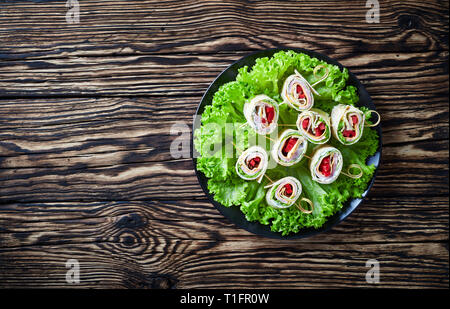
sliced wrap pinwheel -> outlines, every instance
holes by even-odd
[[[266,95],[256,95],[249,103],[245,103],[243,112],[246,119],[248,123],[258,134],[263,135],[269,134],[273,132],[277,126],[278,119],[279,115],[279,108],[277,102]]]
[[[275,143],[273,147],[271,152],[272,156],[278,164],[285,166],[291,166],[299,162],[303,157],[307,149],[307,141],[300,132],[295,130],[287,129],[281,135]]]
[[[337,149],[333,147],[329,146],[320,146],[315,152],[311,159],[310,164],[310,170],[312,178],[315,181],[322,184],[329,184],[335,181],[338,177],[342,170],[343,162],[343,158],[341,152]]]
[[[321,110],[312,108],[299,114],[296,125],[298,129],[306,139],[310,142],[314,144],[324,144],[330,139],[331,135],[331,125],[330,118],[328,114]]]
[[[304,78],[299,74],[293,74],[286,78],[282,90],[281,96],[284,102],[288,104],[291,107],[298,111],[308,110],[313,106],[314,102],[314,97],[310,86]]]
[[[365,115],[362,111],[355,107],[350,105],[339,104],[335,106],[332,110],[331,114],[332,132],[334,137],[340,142],[345,145],[351,145],[359,141],[363,134],[364,125],[365,119]]]
[[[266,203],[272,207],[281,209],[291,207],[297,200],[300,196],[302,191],[302,187],[300,181],[293,177],[289,176],[281,179],[272,184],[270,188],[266,194]]]
[[[262,147],[258,146],[252,146],[243,152],[239,157],[236,163],[236,171],[239,177],[246,180],[253,180],[258,179],[258,183],[262,178],[267,170],[268,164],[268,157],[266,151]]]

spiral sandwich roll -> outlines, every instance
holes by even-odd
[[[302,191],[302,187],[300,182],[294,177],[289,176],[281,179],[272,184],[272,185],[266,194],[266,201],[269,206],[280,209],[291,207],[297,200],[300,196]]]
[[[310,170],[312,178],[315,181],[322,184],[329,184],[335,181],[338,177],[342,170],[343,162],[343,158],[341,152],[337,149],[333,147],[329,146],[322,146],[316,150],[310,161]]]
[[[324,144],[330,139],[331,135],[331,126],[330,117],[324,111],[317,109],[313,108],[307,111],[303,111],[298,117],[296,125],[298,129],[305,138],[310,142],[314,144]]]
[[[307,149],[307,141],[300,132],[292,129],[286,129],[281,135],[278,139],[273,147],[271,152],[272,156],[278,164],[285,166],[291,166],[299,162],[303,157]]]
[[[331,116],[332,132],[334,137],[338,140],[345,145],[350,145],[354,144],[359,141],[362,136],[364,127],[365,118],[365,114],[360,110],[354,106],[348,105],[339,104],[332,109]]]
[[[248,123],[258,134],[263,135],[269,134],[273,132],[277,126],[278,119],[279,115],[279,108],[277,102],[266,95],[256,95],[249,103],[245,103],[243,112],[246,119]]]
[[[297,74],[293,74],[286,78],[282,90],[281,96],[286,104],[298,111],[308,110],[313,106],[314,102],[314,98],[313,94],[309,85],[306,81],[301,75]]]
[[[236,171],[239,177],[245,180],[253,180],[258,179],[258,183],[262,178],[267,170],[268,164],[268,157],[266,151],[262,147],[256,146],[252,146],[243,152],[239,157],[236,163]]]

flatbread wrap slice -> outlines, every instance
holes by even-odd
[[[259,134],[264,135],[269,134],[273,132],[277,126],[279,114],[279,110],[278,103],[274,100],[266,95],[257,95],[248,102],[244,104],[244,110],[243,112],[249,126]]]
[[[318,148],[314,153],[311,159],[310,164],[310,170],[312,179],[317,182],[323,184],[329,184],[335,181],[341,173],[343,165],[343,158],[341,152],[336,148],[329,146],[325,145]]]
[[[291,166],[301,161],[307,149],[308,142],[299,131],[290,129],[286,129],[280,136],[275,143],[273,147],[271,152],[272,156],[278,164],[285,166]]]
[[[258,146],[252,146],[243,152],[239,157],[236,163],[236,172],[239,177],[245,180],[258,180],[259,183],[266,172],[268,165],[268,156],[266,151],[262,147]]]
[[[310,86],[307,82],[301,75],[296,73],[287,77],[283,85],[281,96],[283,100],[283,102],[288,104],[289,106],[298,111],[302,111],[307,110],[313,107],[314,101],[314,97]]]
[[[328,114],[321,110],[312,108],[299,114],[296,124],[298,129],[303,136],[310,142],[314,144],[322,144],[327,143],[331,136],[331,123],[330,118]]]
[[[334,137],[340,142],[345,145],[350,145],[354,144],[359,141],[363,134],[364,125],[365,119],[365,115],[362,111],[355,107],[350,105],[339,104],[332,109],[331,116],[332,132]]]
[[[280,209],[291,207],[297,200],[300,196],[302,191],[302,187],[300,181],[293,177],[289,176],[281,179],[272,184],[270,188],[266,194],[266,201],[269,206]]]

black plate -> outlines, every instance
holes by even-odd
[[[199,182],[203,190],[213,205],[218,209],[220,213],[226,217],[237,226],[255,234],[266,237],[280,239],[296,239],[311,236],[328,230],[349,216],[361,203],[373,185],[380,162],[382,149],[382,137],[381,126],[379,125],[375,128],[379,136],[379,146],[376,153],[367,159],[367,164],[374,164],[376,167],[373,177],[368,186],[367,190],[363,193],[362,198],[357,198],[347,201],[339,212],[329,217],[325,224],[319,229],[309,228],[301,229],[298,233],[282,236],[281,233],[271,231],[269,225],[264,225],[258,222],[250,222],[246,220],[245,216],[237,206],[226,207],[214,200],[207,187],[207,179],[203,173],[197,170],[196,165],[196,158],[192,157],[194,152],[193,147],[194,134],[192,134],[191,155]],[[292,50],[299,53],[304,53],[308,55],[338,66],[342,70],[343,66],[337,61],[317,52],[299,48],[290,48],[288,49],[271,49],[255,52],[246,56],[232,64],[219,75],[211,84],[204,95],[196,111],[196,115],[201,115],[205,107],[211,104],[213,96],[220,86],[230,81],[234,81],[238,73],[238,69],[244,66],[248,66],[250,68],[254,65],[257,58],[270,57],[277,52],[283,50]],[[355,86],[357,88],[360,100],[359,105],[375,111],[375,107],[368,93],[356,76],[349,71],[349,77],[348,84]],[[195,127],[195,121],[194,123],[192,133]]]

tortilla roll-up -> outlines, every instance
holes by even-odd
[[[282,90],[281,97],[283,98],[283,102],[287,103],[291,107],[298,111],[302,111],[310,109],[314,103],[314,97],[310,86],[304,78],[299,74],[293,74],[286,78]]]
[[[355,107],[350,105],[339,104],[332,109],[331,116],[332,132],[334,137],[340,142],[345,145],[350,145],[354,144],[359,141],[362,136],[363,132],[365,119],[365,115],[362,111]]]
[[[297,200],[300,196],[302,191],[302,187],[300,182],[294,177],[289,176],[281,179],[272,184],[270,188],[266,194],[266,200],[268,205],[275,208],[281,209],[291,207]]]
[[[239,157],[236,163],[236,171],[239,177],[245,180],[253,180],[257,179],[259,183],[266,171],[268,166],[268,156],[266,152],[262,147],[258,146],[252,146],[243,152]]]
[[[316,150],[310,161],[310,170],[312,178],[315,181],[322,184],[329,184],[333,182],[337,179],[341,172],[343,164],[343,158],[341,152],[337,149],[333,147],[329,146],[322,146]]]
[[[275,143],[273,147],[271,152],[272,156],[278,164],[285,166],[291,166],[299,162],[303,157],[307,149],[307,141],[300,132],[295,130],[287,129],[281,135]]]
[[[263,135],[269,134],[273,132],[277,126],[278,119],[279,115],[279,108],[277,102],[266,95],[257,95],[249,102],[244,104],[244,115],[250,127],[254,129],[258,134]]]
[[[299,114],[296,125],[301,134],[310,142],[314,144],[324,144],[330,139],[331,135],[331,125],[330,118],[328,114],[321,110],[312,108]]]

